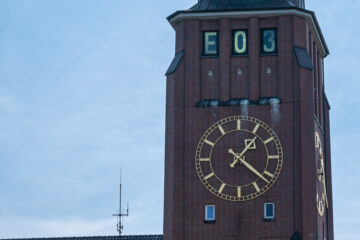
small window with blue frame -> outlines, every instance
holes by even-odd
[[[267,221],[271,221],[275,220],[275,203],[271,202],[272,203],[265,203],[264,206],[264,220]]]
[[[276,54],[277,52],[277,33],[276,29],[262,29],[261,32],[261,54]]]
[[[206,205],[205,208],[205,223],[214,223],[216,219],[215,216],[215,205]]]
[[[248,31],[246,30],[233,30],[232,35],[232,54],[235,55],[241,56],[242,55],[247,55],[248,53]]]
[[[218,31],[207,31],[203,32],[203,56],[218,56],[219,46]]]

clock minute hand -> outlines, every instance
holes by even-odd
[[[253,144],[257,137],[254,137],[248,145],[247,143],[243,151],[239,154],[239,158],[243,158],[242,157],[249,149],[252,144]],[[236,163],[239,160],[236,156],[236,158],[232,164],[230,165],[233,169]],[[231,148],[229,151],[229,153],[231,149],[232,150]]]
[[[328,208],[328,203],[327,190],[325,180],[325,173],[323,177],[324,177],[324,178],[322,182],[324,190],[325,198],[326,207]]]
[[[250,170],[259,177],[267,183],[269,183],[269,181],[264,177],[252,166],[244,160],[244,159],[237,155],[236,154],[232,149],[229,149],[229,153],[230,153],[236,157],[236,159],[237,159],[241,162]]]

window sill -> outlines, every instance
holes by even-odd
[[[260,56],[277,56],[277,52],[273,53],[260,53]]]
[[[216,222],[216,220],[204,220],[204,224],[215,224]]]
[[[249,54],[245,53],[247,54],[233,54],[232,53],[231,58],[244,57],[249,57]]]
[[[275,218],[269,219],[264,218],[264,222],[275,222]]]
[[[201,55],[201,58],[219,58],[219,55]]]

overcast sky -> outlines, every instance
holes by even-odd
[[[116,234],[116,219],[110,216],[117,211],[119,171],[123,167],[124,201],[130,201],[130,217],[125,219],[125,234],[139,234],[162,233],[165,103],[165,72],[174,54],[174,32],[165,18],[176,10],[190,8],[197,0],[150,0],[0,0],[0,238],[106,235]],[[358,79],[360,62],[360,28],[358,22],[360,1],[307,0],[307,8],[315,11],[332,54],[326,60],[326,90],[332,108],[331,113],[332,149],[335,215],[335,236],[341,240],[353,240],[358,238],[358,227],[360,212],[360,194],[358,184],[360,180],[359,150],[360,126],[360,83]]]

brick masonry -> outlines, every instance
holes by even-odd
[[[307,21],[300,16],[284,15],[277,17],[222,18],[213,20],[185,19],[173,24],[176,34],[176,52],[185,50],[185,56],[176,71],[167,77],[165,182],[164,240],[250,240],[265,239],[272,240],[289,239],[297,230],[304,240],[333,239],[333,222],[331,176],[329,116],[329,106],[323,94],[322,77],[322,58]],[[218,198],[205,189],[200,181],[195,169],[195,153],[198,142],[206,129],[219,120],[229,116],[246,114],[259,119],[270,125],[281,141],[284,154],[284,164],[279,178],[271,189],[256,199],[245,202],[230,202]],[[318,216],[316,205],[317,177],[317,160],[314,148],[314,130],[321,133],[326,151],[326,169],[329,203],[329,209],[323,217]],[[234,98],[247,98],[254,101],[268,97],[278,97],[282,101],[277,118],[272,115],[272,108],[268,105],[250,105],[246,113],[240,106],[207,108],[196,108],[196,102],[206,99],[217,99],[224,101]],[[273,56],[260,56],[260,28],[277,28],[278,52]],[[232,29],[248,29],[249,52],[247,56],[231,56],[231,33]],[[220,53],[218,57],[202,57],[202,31],[219,30]],[[293,52],[294,45],[308,49],[315,71],[299,68]],[[264,203],[273,200],[276,204],[276,221],[265,222],[263,218],[264,210]],[[216,224],[204,224],[204,208],[206,204],[216,204]],[[271,73],[267,73],[266,68],[271,68]],[[209,71],[214,73],[209,77]],[[242,75],[238,74],[240,68]]]

